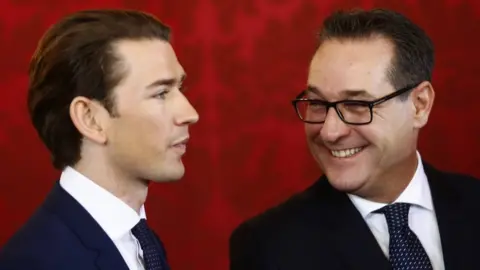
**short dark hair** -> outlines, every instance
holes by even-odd
[[[389,80],[393,87],[398,89],[425,81],[431,81],[434,62],[434,47],[431,40],[424,30],[403,15],[397,12],[385,9],[375,9],[369,10],[353,9],[346,11],[337,11],[324,20],[322,29],[319,35],[320,43],[330,39],[364,39],[378,36],[383,37],[391,41],[394,46],[394,54],[391,65],[387,74]]]
[[[116,53],[113,46],[115,42],[126,40],[159,39],[169,43],[170,37],[170,28],[162,23],[152,15],[143,12],[131,10],[85,10],[68,15],[52,26],[42,37],[30,63],[29,71],[28,108],[31,120],[40,138],[49,150],[51,154],[54,167],[61,170],[67,166],[72,166],[80,160],[80,154],[82,137],[70,118],[69,109],[70,104],[75,97],[81,96],[101,102],[111,115],[115,115],[114,97],[111,90],[123,80],[126,70],[120,63],[121,59]]]

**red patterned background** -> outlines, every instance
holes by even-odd
[[[433,80],[437,96],[431,120],[421,136],[420,149],[424,158],[444,169],[464,172],[480,177],[480,160],[476,154],[480,147],[479,103],[480,15],[480,1],[440,0],[341,1],[327,0],[98,0],[74,1],[47,0],[0,0],[0,92],[0,214],[1,218],[0,245],[23,223],[40,203],[60,173],[52,169],[46,147],[41,144],[29,122],[26,109],[27,64],[38,40],[48,26],[67,13],[88,8],[134,8],[153,13],[173,28],[175,49],[188,74],[189,97],[200,113],[201,121],[191,129],[192,141],[185,159],[187,174],[181,182],[152,186],[147,204],[149,220],[166,244],[173,270],[200,269],[220,270],[228,268],[228,238],[233,228],[244,219],[273,205],[311,184],[320,173],[307,151],[302,125],[297,119],[289,102],[306,83],[307,67],[315,45],[315,35],[322,20],[329,12],[342,7],[387,7],[403,12],[426,29],[436,44],[438,58]]]

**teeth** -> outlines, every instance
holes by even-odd
[[[359,148],[353,148],[341,150],[333,150],[331,151],[332,155],[336,157],[343,158],[349,157],[359,152],[364,148],[361,147],[357,147]]]

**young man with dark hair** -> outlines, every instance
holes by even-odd
[[[468,176],[440,171],[423,161],[417,148],[419,132],[427,123],[434,101],[435,95],[431,80],[434,63],[434,49],[431,40],[421,28],[399,13],[383,9],[365,11],[359,10],[335,12],[324,21],[319,44],[310,64],[307,87],[292,102],[299,119],[304,122],[309,148],[324,175],[310,187],[279,205],[241,224],[232,234],[230,241],[230,270],[258,270],[277,269],[288,270],[349,269],[353,270],[410,269],[478,269],[476,254],[480,253],[480,231],[480,217],[474,213],[480,212],[480,181]]]
[[[48,30],[41,40],[31,61],[28,106],[32,122],[40,137],[50,151],[54,166],[63,172],[45,201],[30,219],[7,243],[0,252],[0,269],[48,269],[52,270],[123,269],[169,269],[163,244],[160,239],[147,225],[144,206],[150,182],[164,182],[179,180],[185,174],[182,159],[189,136],[188,126],[198,121],[198,114],[184,95],[182,85],[185,73],[169,42],[170,29],[151,15],[137,11],[121,10],[88,10],[74,13],[62,19]]]

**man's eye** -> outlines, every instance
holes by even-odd
[[[158,98],[164,99],[169,92],[168,90],[163,90],[165,91],[162,91],[156,94],[155,97]]]

